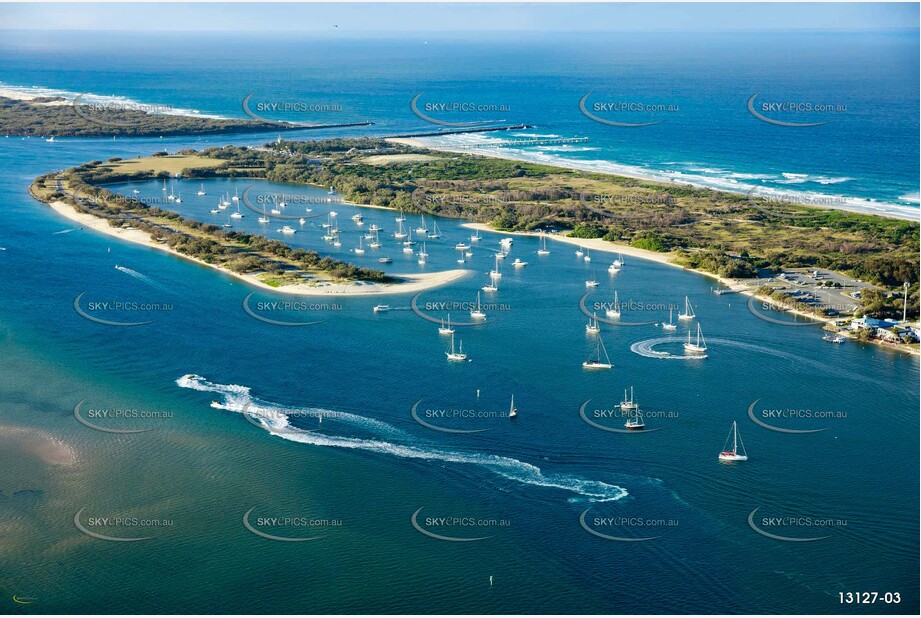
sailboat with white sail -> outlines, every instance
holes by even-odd
[[[421,217],[421,222],[419,226],[420,227],[417,227],[415,231],[419,234],[427,234],[429,230],[425,223],[424,214],[422,214]]]
[[[518,410],[515,406],[514,399],[514,395],[512,394],[511,398],[509,414],[509,418],[512,419],[512,418],[516,418],[518,414]]]
[[[673,309],[671,307],[669,310],[669,321],[662,324],[662,328],[667,331],[674,331],[677,329],[677,325],[673,323],[672,317],[673,313]]]
[[[546,236],[541,236],[541,245],[537,251],[537,255],[542,256],[549,255],[550,251],[547,249],[546,242]]]
[[[586,332],[589,334],[598,334],[600,331],[600,327],[597,319],[597,315],[593,313],[593,316],[586,325]]]
[[[450,314],[448,314],[447,323],[443,318],[441,325],[438,330],[439,334],[445,335],[450,334],[454,334],[455,330],[451,325],[450,320]]]
[[[365,253],[365,249],[363,247],[363,240],[361,235],[359,235],[359,246],[353,250],[355,254],[359,255],[363,255]]]
[[[205,190],[204,189],[203,182],[200,186],[200,189],[197,193],[198,196],[205,196],[206,194]]]
[[[442,237],[442,233],[438,226],[437,221],[433,220],[433,227],[432,231],[428,233],[428,238],[433,239],[438,239]]]

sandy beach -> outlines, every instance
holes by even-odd
[[[86,213],[81,213],[67,203],[57,201],[48,204],[56,212],[84,228],[88,228],[106,235],[168,253],[204,266],[240,280],[254,287],[278,293],[306,296],[368,296],[413,293],[440,287],[468,276],[472,271],[460,269],[428,273],[394,274],[393,276],[404,280],[397,283],[384,283],[353,281],[349,282],[322,281],[276,287],[267,284],[260,280],[257,274],[240,274],[175,251],[166,245],[153,241],[147,232],[133,228],[111,227],[107,221]]]

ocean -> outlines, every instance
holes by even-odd
[[[575,255],[575,246],[550,241],[550,255],[538,256],[538,239],[516,236],[496,294],[481,293],[502,235],[485,232],[465,264],[469,278],[416,296],[308,298],[303,305],[272,305],[292,298],[258,289],[194,263],[82,229],[30,198],[26,189],[35,176],[86,161],[224,144],[262,145],[276,134],[152,139],[1,139],[0,191],[6,215],[0,234],[0,401],[0,588],[32,604],[3,606],[19,613],[651,613],[917,613],[919,359],[874,346],[826,344],[818,327],[790,327],[757,318],[742,295],[714,295],[712,279],[630,257],[616,275],[607,271],[613,254]],[[506,106],[501,112],[429,112],[446,123],[490,119],[537,125],[505,139],[589,137],[574,144],[523,146],[511,154],[532,160],[623,167],[722,187],[752,181],[767,189],[843,196],[882,209],[917,208],[918,87],[917,34],[613,37],[454,39],[281,39],[242,35],[222,45],[214,35],[143,37],[7,33],[0,47],[0,82],[13,86],[117,97],[210,115],[242,117],[242,98],[342,106],[305,119],[372,122],[371,128],[287,134],[287,139],[403,133],[438,128],[411,112],[410,99]],[[387,239],[379,253],[350,254],[362,234],[352,214],[392,232],[396,213],[335,203],[343,244],[332,249],[320,237],[330,209],[322,189],[226,179],[205,182],[173,181],[184,201],[176,210],[207,221],[221,192],[314,197],[313,217],[286,241],[371,267],[387,253],[392,274],[459,268],[454,245],[472,234],[457,221],[438,219],[444,238],[425,241],[430,258],[424,266]],[[846,104],[848,111],[819,128],[785,127],[757,120],[744,105],[754,93]],[[602,100],[638,100],[678,106],[660,125],[625,128],[592,121],[579,111],[579,99],[591,90]],[[624,305],[620,326],[601,324],[612,371],[586,372],[580,364],[598,351],[579,301],[602,316],[616,291]],[[449,340],[411,308],[427,316],[452,319],[472,363],[447,363]],[[625,435],[618,404],[631,386],[646,416],[647,431]],[[729,465],[716,460],[735,421],[751,461]],[[709,346],[707,359],[673,358],[699,322]],[[669,336],[660,325],[688,296],[698,317]],[[162,182],[120,184],[116,190],[151,200],[162,195]],[[840,592],[890,593],[875,605],[842,604]],[[463,326],[479,291],[487,323]],[[76,309],[108,321],[149,323],[118,327],[83,318]],[[150,430],[131,434],[97,431],[81,421],[109,429]],[[485,149],[495,135],[462,138]],[[106,541],[85,532],[144,541]],[[287,327],[261,319],[317,324]],[[241,227],[260,229],[249,212]],[[506,418],[513,394],[518,418]]]

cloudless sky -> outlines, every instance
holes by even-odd
[[[540,3],[393,3],[296,4],[292,3],[125,3],[46,3],[0,4],[0,29],[73,30],[196,31],[272,31],[335,32],[344,36],[364,32],[533,31],[748,31],[777,30],[867,30],[901,28],[919,29],[919,5],[915,3],[662,3],[586,4]]]

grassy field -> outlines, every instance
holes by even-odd
[[[199,155],[168,155],[170,156],[146,157],[134,159],[125,159],[120,161],[104,163],[101,167],[114,173],[123,173],[150,172],[155,175],[165,172],[171,175],[179,173],[188,168],[215,168],[227,162],[221,160]]]

